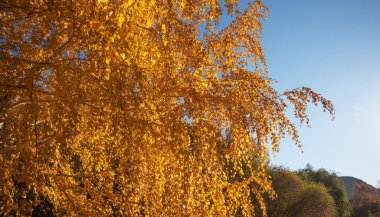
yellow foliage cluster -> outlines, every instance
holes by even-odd
[[[266,64],[260,42],[262,27],[261,22],[268,12],[260,0],[251,3],[242,11],[237,0],[225,0],[224,4],[216,0],[77,0],[63,1],[41,0],[4,0],[0,5],[0,206],[0,215],[29,215],[42,203],[48,201],[57,216],[232,216],[236,215],[253,216],[259,206],[264,212],[263,194],[273,195],[270,181],[265,173],[269,147],[277,151],[281,138],[288,134],[299,144],[296,126],[285,116],[287,96],[300,118],[305,118],[305,107],[309,99],[319,102],[332,113],[331,103],[309,89],[295,90],[280,94],[272,88],[265,69]],[[232,21],[222,29],[218,24],[224,6]]]

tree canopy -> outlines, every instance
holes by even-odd
[[[256,212],[251,200],[265,211],[262,195],[273,194],[270,182],[265,172],[269,150],[278,151],[281,139],[288,135],[300,146],[297,129],[285,112],[289,104],[293,104],[295,117],[308,123],[306,108],[309,102],[320,105],[334,115],[332,103],[305,86],[279,94],[272,86],[266,70],[266,63],[261,45],[262,21],[269,11],[260,0],[249,3],[246,9],[240,9],[238,0],[217,1],[213,0],[102,0],[40,1],[6,0],[0,3],[0,171],[0,215],[29,215],[44,203],[58,215],[101,216],[109,215],[142,216],[232,216],[236,215],[251,216]],[[218,25],[223,11],[232,19],[228,25]],[[243,169],[243,165],[249,165],[253,159],[256,163]]]
[[[311,165],[308,164],[304,169],[298,171],[298,173],[304,180],[321,184],[326,188],[333,198],[335,203],[336,208],[338,212],[338,216],[343,217],[352,217],[352,208],[347,195],[343,182],[339,178],[334,172],[330,172],[324,169],[314,170]]]
[[[266,198],[267,210],[268,216],[273,217],[337,217],[337,216],[341,217],[346,216],[341,214],[340,205],[335,202],[334,193],[330,188],[334,188],[335,186],[324,185],[324,183],[317,182],[312,179],[304,179],[301,174],[279,167],[271,167],[268,171],[272,181],[272,186],[276,194],[276,200]]]

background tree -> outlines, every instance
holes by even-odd
[[[299,174],[280,167],[281,168],[271,168],[269,173],[273,182],[272,186],[277,195],[276,200],[267,199],[268,216],[275,217],[332,217],[339,216],[332,196],[326,187],[322,184],[307,180],[302,179]]]
[[[336,210],[333,197],[329,193],[324,185],[318,183],[314,183],[310,182],[311,183],[306,183],[304,191],[301,197],[289,210],[290,216],[297,217],[316,217],[320,216],[327,217],[334,217],[338,216],[337,210]]]
[[[262,27],[261,22],[268,12],[260,0],[248,4],[247,10],[241,11],[237,0],[225,0],[223,5],[213,0],[155,0],[93,1],[83,0],[61,1],[43,0],[39,1],[5,0],[0,3],[0,140],[0,181],[1,215],[29,215],[43,203],[53,208],[55,215],[100,216],[113,215],[136,216],[227,216],[238,215],[251,216],[255,211],[250,199],[253,194],[259,207],[265,209],[262,196],[273,192],[265,170],[269,147],[278,152],[281,139],[287,134],[299,145],[297,129],[286,115],[287,104],[293,104],[296,117],[308,123],[306,108],[309,103],[320,104],[333,115],[333,108],[330,101],[304,87],[278,94],[266,72],[266,64],[260,42]],[[232,20],[225,28],[217,26],[224,6]],[[226,161],[242,179],[229,179],[224,170]],[[225,129],[230,129],[231,144],[227,145],[222,141]],[[257,166],[242,169],[242,163],[256,159]]]
[[[290,216],[290,212],[293,207],[299,200],[302,196],[304,191],[304,183],[302,179],[296,174],[283,168],[272,168],[269,173],[272,178],[272,186],[277,196],[275,200],[270,200],[269,197],[267,201],[268,205],[268,216],[279,217],[281,216],[284,217]]]
[[[323,169],[314,170],[310,164],[308,164],[305,169],[299,170],[298,173],[304,180],[311,182],[322,184],[326,188],[333,198],[337,209],[338,216],[343,217],[348,217],[352,216],[352,210],[343,182],[339,178],[334,172],[330,172],[322,168]]]

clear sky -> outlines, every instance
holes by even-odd
[[[308,86],[333,101],[336,111],[336,120],[331,122],[328,113],[323,113],[320,108],[311,108],[309,111],[312,128],[300,127],[301,140],[303,144],[303,154],[290,141],[284,140],[279,154],[272,160],[273,164],[286,166],[291,169],[304,168],[308,162],[316,168],[325,168],[336,172],[340,175],[354,176],[376,186],[380,178],[380,0],[264,0],[265,5],[270,9],[270,15],[264,25],[263,45],[268,64],[269,76],[279,81],[276,86],[278,90],[292,89],[301,86]]]

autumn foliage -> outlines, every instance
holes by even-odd
[[[0,0],[0,197],[0,215],[29,215],[44,204],[52,209],[55,215],[64,216],[253,216],[256,203],[264,212],[263,194],[273,194],[270,182],[265,172],[269,150],[278,151],[281,139],[288,135],[300,146],[296,127],[286,115],[287,106],[293,103],[296,117],[307,121],[306,107],[309,102],[319,103],[333,115],[332,103],[307,87],[281,93],[274,89],[266,71],[266,63],[260,41],[262,28],[261,21],[266,17],[268,10],[259,0],[248,4],[247,9],[241,10],[237,0],[216,1],[212,0],[116,0],[77,0],[65,1],[43,0]],[[232,19],[228,25],[218,25],[223,10]]]
[[[380,215],[380,189],[377,189],[365,183],[354,183],[353,188],[353,193],[352,204],[354,212],[354,217],[379,217]]]

